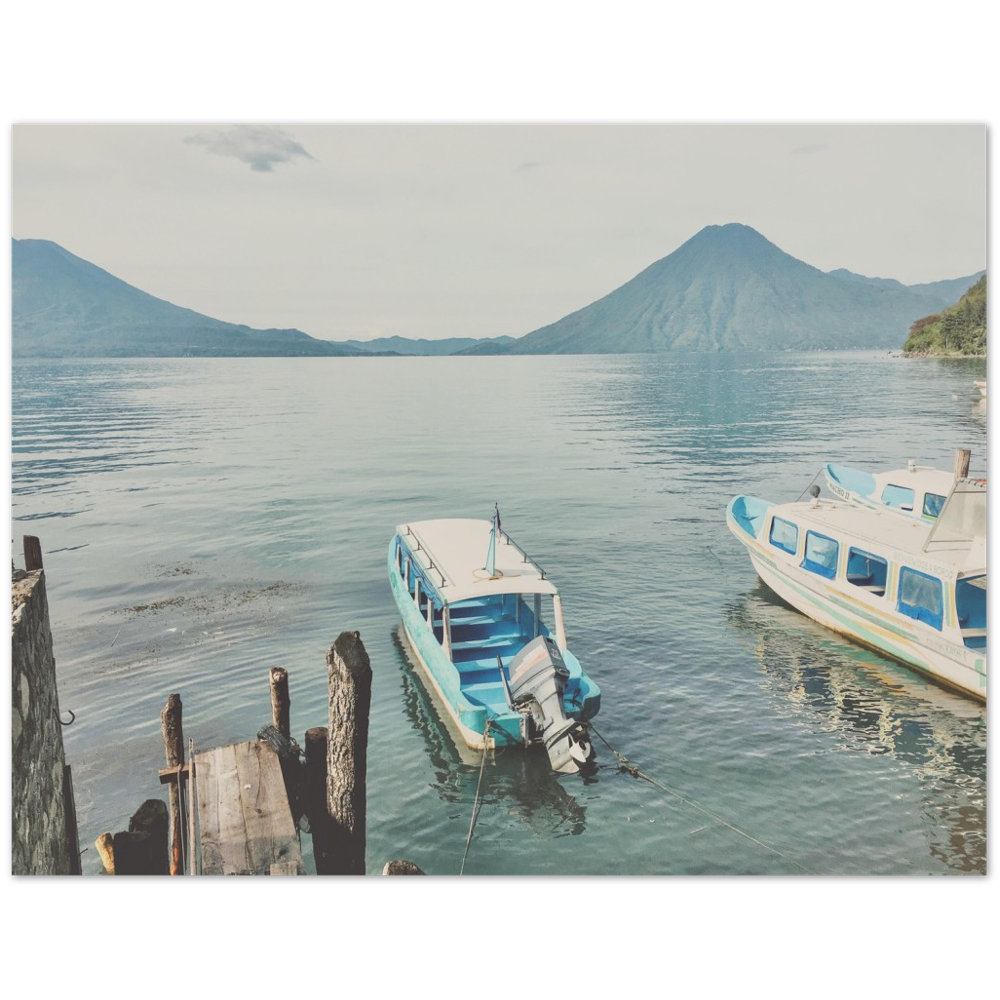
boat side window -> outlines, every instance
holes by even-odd
[[[791,554],[795,554],[798,541],[798,527],[793,523],[777,517],[773,517],[769,538],[772,545]]]
[[[898,593],[897,610],[904,615],[925,623],[938,630],[942,629],[943,613],[943,587],[940,579],[912,569],[904,567],[900,573]]]
[[[928,492],[924,497],[922,513],[926,516],[934,518],[938,517],[945,503],[946,497]]]
[[[880,596],[885,594],[888,567],[886,560],[871,553],[850,546],[849,550],[846,573],[848,582]]]
[[[901,487],[896,485],[888,484],[883,490],[881,500],[887,506],[904,510],[912,511],[914,503],[915,494],[912,488]]]
[[[830,579],[835,576],[839,551],[839,543],[833,539],[813,531],[807,531],[806,537],[804,558],[801,565],[805,569]]]
[[[970,648],[985,649],[987,644],[987,619],[986,615],[987,599],[986,579],[985,575],[959,580],[956,585],[956,610],[964,644]]]

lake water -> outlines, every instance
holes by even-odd
[[[252,738],[270,719],[267,668],[289,669],[293,736],[326,722],[326,650],[341,630],[360,630],[374,670],[368,772],[368,871],[405,856],[436,876],[460,872],[480,775],[478,759],[459,752],[401,646],[384,563],[396,524],[430,517],[490,517],[497,501],[505,529],[542,564],[563,593],[570,646],[602,689],[596,776],[553,776],[540,757],[510,750],[489,758],[482,776],[482,806],[465,863],[465,874],[867,874],[984,873],[986,869],[986,711],[817,626],[769,596],[724,522],[725,504],[739,491],[781,501],[799,498],[828,459],[876,470],[917,462],[951,469],[956,448],[971,448],[973,473],[986,474],[986,416],[972,380],[985,377],[985,361],[912,361],[866,353],[574,357],[16,361],[12,371],[12,537],[18,566],[22,534],[40,536],[46,566],[61,706],[77,715],[63,735],[75,782],[84,874],[100,872],[94,838],[123,828],[144,798],[163,795],[160,711],[172,691],[183,697],[185,734],[200,748]],[[604,740],[657,781],[654,785],[622,772]]]

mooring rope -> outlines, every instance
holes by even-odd
[[[809,490],[820,476],[823,475],[823,468],[821,468],[813,477],[799,496],[795,502],[798,502]]]
[[[685,804],[709,817],[719,824],[779,857],[808,874],[819,874],[765,843],[677,791],[668,787],[645,773],[611,745],[593,725],[592,722],[587,722],[588,728],[598,736],[619,762],[619,770],[630,774],[634,777],[644,780],[681,801]]]
[[[464,874],[464,869],[469,850],[474,829],[480,806],[480,793],[485,766],[487,751],[486,746],[491,725],[493,719],[487,719],[484,735],[484,746],[472,815],[459,875]]]

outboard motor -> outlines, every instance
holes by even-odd
[[[582,723],[566,716],[563,706],[564,695],[569,673],[556,642],[545,636],[538,636],[524,647],[510,662],[510,680],[509,695],[512,707],[524,714],[522,729],[527,742],[544,744],[554,771],[566,773],[576,772],[591,762],[595,755],[585,727]]]

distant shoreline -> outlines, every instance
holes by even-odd
[[[976,359],[987,360],[987,354],[945,354],[933,352],[903,352],[898,356],[908,359],[929,359],[962,360]]]

